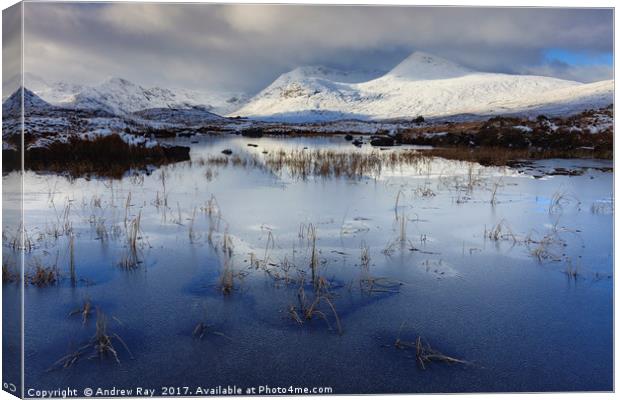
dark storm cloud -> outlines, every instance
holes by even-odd
[[[258,91],[281,73],[300,65],[324,65],[342,68],[367,69],[388,69],[414,50],[422,50],[442,56],[480,70],[523,73],[534,72],[586,81],[612,78],[611,66],[580,66],[576,68],[559,63],[544,63],[544,51],[553,48],[596,54],[611,52],[613,39],[613,11],[601,9],[546,9],[402,7],[167,4],[95,4],[27,3],[25,7],[26,70],[49,80],[57,79],[93,83],[110,76],[122,76],[146,85],[179,86],[204,89],[213,88]]]

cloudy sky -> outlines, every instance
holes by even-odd
[[[341,6],[160,4],[25,3],[25,69],[49,81],[57,80],[93,84],[113,76],[123,77],[146,86],[183,87],[199,89],[223,89],[253,93],[263,88],[280,74],[301,65],[323,65],[341,69],[388,70],[416,49],[426,51],[483,71],[540,74],[588,82],[612,78],[613,14],[610,9],[538,9]]]

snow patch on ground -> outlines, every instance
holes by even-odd
[[[513,128],[519,130],[523,132],[531,132],[534,130],[531,127],[522,125],[515,125],[517,126],[513,126]]]

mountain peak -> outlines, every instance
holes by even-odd
[[[24,104],[27,108],[30,104],[31,105],[39,107],[49,107],[50,105],[36,94],[32,91],[25,87],[24,86],[23,91]],[[21,92],[22,88],[20,87],[9,97],[12,101],[17,102],[21,102]]]
[[[387,75],[401,79],[412,80],[423,80],[446,79],[458,77],[470,74],[474,71],[444,58],[420,51],[416,51],[409,56],[390,71]]]
[[[367,81],[378,77],[385,73],[384,71],[376,70],[365,70],[359,69],[345,70],[319,65],[308,65],[306,66],[299,66],[281,75],[276,82],[287,82],[292,80],[313,79],[311,78],[329,80],[334,82],[353,83],[358,83]]]
[[[121,86],[139,86],[134,83],[126,79],[119,77],[110,77],[104,81],[101,85],[102,86],[106,85]]]
[[[24,112],[26,115],[37,114],[40,112],[45,111],[51,108],[51,105],[42,99],[30,90],[26,88],[23,88],[23,100]],[[2,106],[3,116],[10,117],[18,117],[21,115],[22,103],[22,87],[20,87],[10,96],[3,102]]]

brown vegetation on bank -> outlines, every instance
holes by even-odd
[[[578,149],[547,149],[543,150],[531,149],[515,149],[495,146],[484,147],[448,146],[446,147],[437,147],[423,151],[428,156],[435,156],[451,160],[475,162],[485,166],[513,166],[527,160],[536,160],[560,158],[568,159],[577,158],[587,159],[591,158],[596,159],[613,159],[613,149],[606,150]]]
[[[403,144],[436,146],[430,153],[447,158],[472,161],[490,165],[504,165],[509,161],[517,159],[572,158],[590,158],[609,159],[613,158],[613,109],[611,105],[601,110],[587,110],[579,114],[564,118],[551,118],[541,115],[533,120],[515,117],[493,117],[486,121],[455,123],[446,123],[409,129],[398,134],[397,139]]]
[[[129,144],[118,135],[110,135],[89,139],[84,139],[77,137],[71,137],[67,142],[55,141],[44,147],[32,147],[24,153],[24,165],[27,170],[60,172],[67,173],[72,177],[85,176],[101,176],[117,178],[122,177],[129,169],[141,169],[149,165],[157,166],[174,162],[189,160],[189,147],[179,146],[166,146],[158,145],[151,147]],[[20,169],[20,155],[18,150],[4,150],[3,151],[3,168],[5,172]]]

